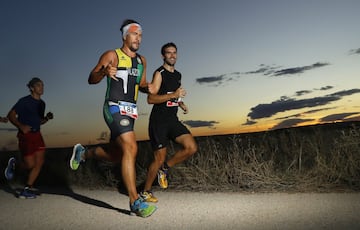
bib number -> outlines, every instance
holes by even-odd
[[[136,119],[138,118],[138,113],[136,104],[125,102],[119,102],[119,106],[120,112],[121,115],[125,115],[133,118]]]

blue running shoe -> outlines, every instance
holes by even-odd
[[[6,179],[8,180],[12,180],[14,177],[15,173],[15,169],[16,159],[13,157],[12,157],[8,160],[8,164],[4,172],[5,176]]]
[[[36,195],[27,187],[25,187],[21,192],[18,197],[24,199],[35,199],[36,197]]]
[[[79,168],[80,164],[80,163],[85,161],[85,149],[81,144],[77,144],[73,147],[73,151],[72,156],[69,163],[70,163],[70,168],[73,170],[77,170]]]
[[[153,205],[150,205],[143,200],[142,198],[137,198],[139,199],[135,200],[133,204],[130,204],[130,207],[131,215],[136,215],[145,218],[145,217],[149,217],[151,215],[156,211],[157,207]]]

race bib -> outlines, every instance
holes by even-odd
[[[132,103],[127,102],[119,101],[119,105],[120,113],[121,115],[125,115],[135,119],[139,118],[138,117],[137,105]]]
[[[172,107],[179,106],[179,102],[183,101],[182,100],[182,98],[178,98],[176,99],[172,99],[174,100],[167,101],[166,106],[168,107]],[[168,94],[169,94],[173,92],[168,92]]]

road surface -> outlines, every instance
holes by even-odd
[[[228,229],[247,229],[251,230],[260,229],[293,229],[360,229],[360,193],[251,193],[231,192],[219,193],[185,192],[167,190],[163,191],[159,190],[154,192],[159,199],[158,209],[151,217],[143,218],[129,215],[128,197],[114,190],[107,190],[80,188],[68,189],[42,188],[42,194],[35,199],[29,200],[19,199],[14,196],[15,188],[3,184],[0,188],[0,229],[8,230],[27,229],[49,229],[53,230],[60,229],[70,229],[74,230],[81,229],[138,229],[154,229],[158,230],[167,229]]]

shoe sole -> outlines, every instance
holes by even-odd
[[[157,209],[157,207],[154,207],[156,208],[152,211],[154,212],[152,212],[146,216],[141,216],[136,214],[138,213],[130,211],[130,216],[137,216],[141,217],[146,218],[152,215]]]
[[[22,196],[18,196],[18,198],[23,199],[35,199],[37,197],[28,197]]]
[[[69,162],[69,165],[72,170],[77,170],[72,167],[72,162],[75,158],[76,151],[75,151],[78,146],[82,146],[81,145],[79,142],[78,144],[74,145],[73,149],[72,156]]]

